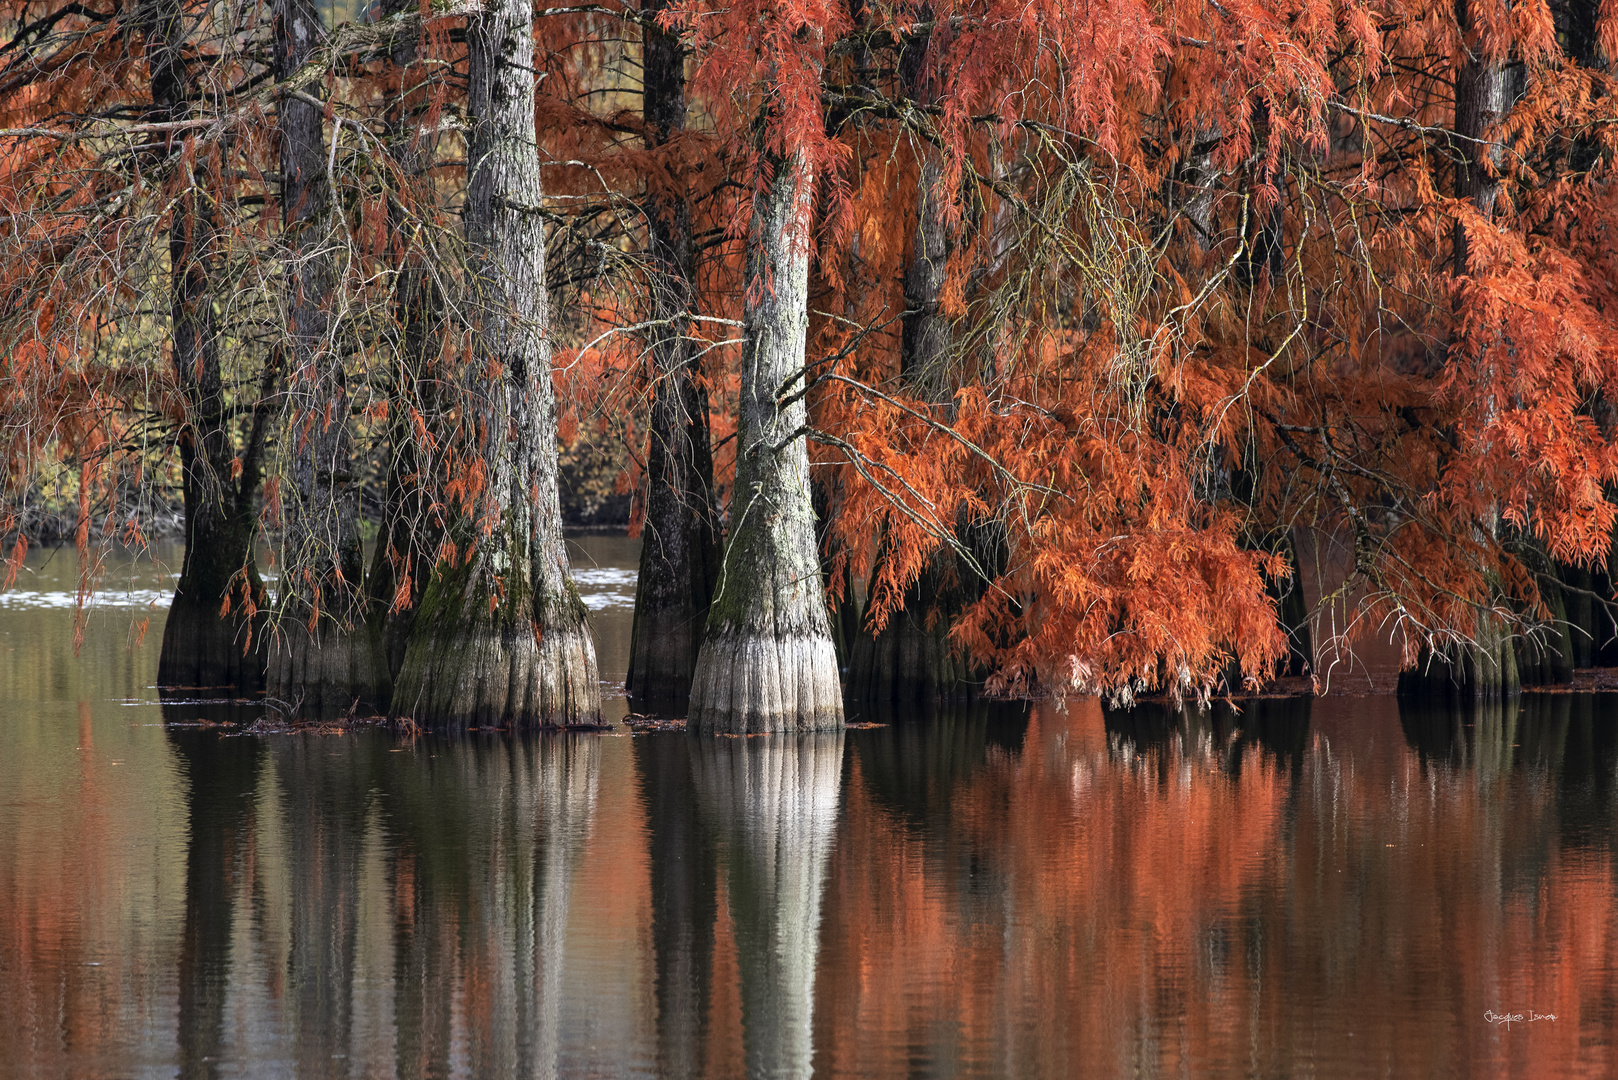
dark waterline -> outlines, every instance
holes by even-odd
[[[1243,714],[973,706],[882,718],[889,726],[810,738],[693,739],[677,733],[399,739],[386,733],[251,737],[165,723],[151,686],[168,579],[146,567],[110,567],[108,602],[90,613],[81,657],[72,656],[74,566],[61,555],[0,599],[0,1077],[255,1076],[1320,1076],[1618,1076],[1618,701],[1599,696],[1537,695],[1504,709],[1416,714],[1384,698],[1252,703]],[[618,717],[636,564],[631,541],[591,536],[575,552]]]

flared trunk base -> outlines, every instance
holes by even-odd
[[[308,719],[329,719],[351,713],[374,713],[388,709],[392,686],[384,652],[375,629],[363,624],[348,633],[326,626],[313,636],[305,624],[288,621],[281,624],[270,647],[267,668],[267,696],[290,716]]]
[[[198,604],[176,597],[167,615],[159,661],[158,684],[162,688],[219,690],[234,696],[260,693],[265,685],[265,655],[262,619],[232,615],[221,618],[216,604]]]
[[[587,629],[554,627],[539,632],[531,625],[521,627],[471,626],[436,634],[418,622],[416,635],[407,651],[393,694],[392,713],[431,728],[482,726],[557,727],[594,727],[600,725],[600,689],[594,647]]]
[[[967,666],[953,651],[948,639],[947,622],[940,616],[930,628],[925,614],[912,614],[909,609],[894,614],[879,634],[862,633],[855,641],[849,672],[849,697],[859,701],[904,704],[968,699],[977,690]]]
[[[692,731],[715,734],[752,734],[765,732],[834,730],[843,726],[843,707],[836,652],[830,635],[796,635],[781,637],[719,632],[703,643],[693,681],[688,727]]]
[[[1522,685],[1516,655],[1516,644],[1493,616],[1480,616],[1476,641],[1461,648],[1458,657],[1449,661],[1424,653],[1416,668],[1400,673],[1397,692],[1400,698],[1410,701],[1481,702],[1498,700],[1518,694]]]
[[[672,608],[659,610],[637,610],[632,637],[632,653],[627,689],[638,710],[683,714],[688,706],[694,671],[699,653],[701,629],[706,619],[706,611],[695,613],[685,609]]]

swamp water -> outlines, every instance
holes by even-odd
[[[193,723],[167,726],[152,684],[170,578],[148,567],[111,566],[74,658],[72,553],[36,557],[0,605],[0,1077],[746,1076],[1279,1077],[1618,1076],[1618,700],[1550,694],[1477,714],[1403,712],[1387,698],[1252,703],[1243,715],[980,706],[891,719],[889,726],[808,738],[694,739],[680,733],[412,738],[369,729],[341,735],[239,736],[195,721],[252,719],[245,710],[171,709]],[[621,716],[636,557],[630,541],[587,537],[574,548],[615,716]]]

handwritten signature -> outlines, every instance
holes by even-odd
[[[1503,1025],[1509,1030],[1514,1023],[1530,1023],[1544,1021],[1554,1022],[1558,1017],[1554,1014],[1540,1014],[1531,1010],[1524,1013],[1498,1013],[1488,1009],[1483,1016],[1488,1023],[1499,1025]]]

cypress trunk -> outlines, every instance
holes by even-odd
[[[175,595],[166,618],[158,672],[160,686],[225,688],[246,692],[262,689],[264,668],[263,639],[256,610],[263,602],[263,587],[253,560],[254,504],[258,489],[267,410],[258,408],[238,475],[219,355],[217,319],[210,272],[222,252],[211,202],[198,182],[206,173],[206,161],[198,159],[188,170],[171,212],[169,237],[172,361],[176,382],[185,403],[185,416],[176,441],[180,451],[185,523],[185,554]],[[196,78],[186,65],[183,13],[178,0],[158,0],[148,8],[142,29],[152,84],[152,117],[158,122],[188,119],[200,97]]]
[[[1463,53],[1457,68],[1454,130],[1457,134],[1454,192],[1457,198],[1469,199],[1484,216],[1492,215],[1499,185],[1491,167],[1499,161],[1501,146],[1484,138],[1490,127],[1501,121],[1510,104],[1510,78],[1504,64],[1481,56],[1482,45],[1468,6],[1475,0],[1457,0],[1455,9]],[[1441,657],[1424,651],[1415,669],[1401,673],[1397,690],[1402,697],[1462,700],[1490,700],[1518,693],[1522,684],[1515,646],[1505,619],[1486,608],[1478,609],[1473,639]],[[1467,274],[1468,240],[1465,224],[1457,220],[1452,231],[1453,272],[1458,276]],[[1498,513],[1490,513],[1487,528],[1498,532]]]
[[[1598,630],[1596,606],[1593,601],[1594,578],[1584,566],[1557,564],[1558,578],[1568,587],[1561,590],[1564,603],[1567,623],[1566,634],[1572,669],[1591,668]]]
[[[946,699],[971,692],[972,668],[952,647],[948,636],[951,623],[975,597],[970,590],[970,571],[961,565],[953,548],[941,548],[905,594],[903,610],[894,613],[879,632],[864,626],[854,640],[849,665],[849,695],[856,700],[902,703]],[[911,262],[903,282],[906,307],[901,330],[901,378],[911,393],[934,402],[949,399],[949,359],[953,349],[953,330],[939,307],[953,241],[946,217],[948,194],[943,185],[942,155],[935,147],[923,144],[917,189],[917,223]],[[900,78],[908,94],[926,105],[934,99],[922,68],[930,36],[924,35],[907,42],[900,59]]]
[[[399,195],[389,202],[390,243],[398,261],[394,295],[395,324],[393,337],[389,443],[383,507],[366,586],[373,624],[379,634],[390,678],[397,678],[442,537],[426,493],[429,448],[418,444],[411,410],[423,417],[423,425],[435,430],[441,422],[436,405],[435,378],[429,368],[437,354],[444,305],[424,253],[414,241],[411,209],[419,207],[418,186],[436,154],[420,128],[426,109],[425,95],[413,85],[427,77],[417,60],[419,33],[411,30],[394,43],[389,58],[400,82],[397,105],[391,116],[388,149],[399,184]],[[407,10],[406,0],[385,0],[384,18]]]
[[[1489,701],[1512,696],[1520,691],[1522,680],[1516,654],[1516,647],[1501,618],[1485,609],[1477,615],[1473,641],[1457,646],[1450,656],[1436,656],[1424,650],[1415,668],[1401,672],[1397,687],[1398,697],[1415,700],[1434,700],[1454,702]]]
[[[465,210],[476,326],[473,362],[466,366],[463,439],[471,473],[481,480],[477,511],[460,522],[453,539],[462,554],[435,573],[424,594],[399,676],[393,711],[428,724],[596,725],[601,713],[595,650],[583,606],[569,572],[559,509],[555,403],[551,377],[541,179],[534,118],[535,81],[529,5],[521,0],[492,0],[468,19],[469,81],[468,191]]]
[[[661,321],[650,342],[655,371],[647,463],[647,493],[627,687],[634,698],[684,713],[718,572],[720,553],[713,504],[713,476],[706,391],[697,381],[685,333],[685,318],[693,306],[693,284],[688,207],[684,199],[653,196],[650,201],[649,239],[654,319]],[[675,37],[663,32],[648,18],[644,25],[644,113],[649,147],[663,146],[685,126],[684,53]],[[651,17],[667,6],[664,0],[648,0],[643,9]]]
[[[796,393],[804,376],[812,168],[799,150],[786,157],[765,154],[769,180],[754,197],[746,280],[743,356],[737,438],[739,451],[728,544],[693,682],[688,720],[694,731],[728,733],[837,728],[844,722],[838,664],[827,612],[816,538],[807,449],[802,430],[807,420],[806,404]]]
[[[332,309],[336,272],[331,251],[331,193],[320,105],[302,95],[284,98],[279,107],[282,218],[288,245],[287,280],[289,426],[286,435],[291,484],[283,487],[284,522],[282,571],[277,628],[270,647],[268,692],[298,712],[327,715],[357,705],[385,709],[392,688],[376,628],[366,620],[358,484],[352,456],[346,379]],[[274,0],[274,40],[277,77],[286,79],[303,66],[325,37],[325,28],[310,0]]]

